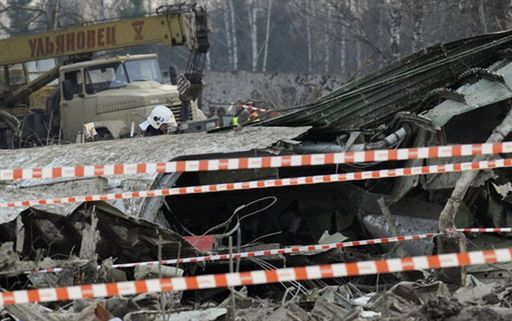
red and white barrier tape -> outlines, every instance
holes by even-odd
[[[418,175],[445,173],[497,168],[512,167],[512,158],[491,160],[475,162],[467,162],[451,164],[445,164],[417,167],[377,170],[328,175],[323,175],[278,179],[262,180],[242,182],[194,186],[153,190],[91,195],[75,196],[58,198],[25,200],[4,202],[0,203],[0,208],[28,207],[32,206],[55,205],[86,202],[153,197],[204,193],[229,191],[255,189],[316,184],[341,182]]]
[[[242,105],[243,108],[248,110],[250,112],[256,111],[266,113],[264,112],[274,111],[270,109],[266,109],[249,105]]]
[[[94,284],[54,288],[24,290],[12,291],[0,293],[0,306],[29,303],[75,300],[125,295],[134,295],[142,293],[149,293],[206,289],[245,285],[270,284],[280,282],[298,281],[340,277],[369,275],[427,269],[435,269],[482,264],[488,264],[512,261],[512,248],[478,251],[437,255],[366,261],[286,268],[271,270],[261,270],[246,272],[169,278]]]
[[[443,146],[436,146],[416,148],[406,148],[400,149],[318,154],[272,156],[203,160],[194,160],[148,163],[93,165],[62,167],[0,169],[0,180],[13,180],[51,178],[90,177],[99,176],[108,176],[185,172],[255,169],[340,164],[400,160],[437,158],[483,155],[506,153],[512,152],[512,142]]]
[[[464,228],[456,229],[456,231],[458,231],[468,233],[511,233],[512,231],[512,227],[508,227],[504,228],[502,227],[498,227],[500,228]]]
[[[379,238],[364,240],[343,242],[323,244],[307,245],[266,250],[251,251],[229,254],[221,254],[193,257],[155,261],[137,262],[131,263],[113,264],[111,268],[129,268],[139,266],[152,266],[160,263],[168,265],[205,262],[209,262],[225,260],[229,260],[231,256],[235,259],[254,257],[259,257],[276,255],[304,253],[329,250],[340,248],[352,247],[370,245],[390,243],[431,238],[441,233],[426,233],[414,235]],[[500,227],[498,228],[463,228],[455,229],[455,231],[470,233],[512,233],[512,227]],[[63,271],[64,268],[56,267],[32,271],[26,271],[25,274],[38,273],[54,273]]]
[[[426,234],[380,238],[365,240],[322,244],[308,245],[276,249],[241,252],[232,254],[233,259],[238,259],[252,257],[258,257],[275,255],[304,253],[329,250],[333,249],[369,245],[389,243],[412,240],[416,240],[434,237],[438,233],[426,233]],[[152,261],[131,263],[113,264],[111,268],[129,268],[139,266],[152,266],[160,263],[165,265],[192,263],[206,262],[210,262],[230,259],[230,254],[211,255],[176,259],[170,259],[159,261]],[[38,273],[51,273],[64,271],[62,267],[51,268],[33,271],[26,271],[25,274]]]

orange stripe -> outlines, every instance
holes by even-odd
[[[354,161],[354,152],[346,152],[345,155],[345,163],[353,163]]]
[[[124,173],[124,165],[119,164],[115,164],[117,165],[114,165],[114,172],[116,175],[120,175]]]
[[[84,175],[84,167],[82,166],[78,166],[74,168],[75,176],[79,177],[83,177]]]
[[[402,268],[403,266],[403,271],[410,271],[415,269],[414,263],[412,259],[413,258],[408,257],[406,258],[401,258]]]
[[[57,178],[57,177],[61,177],[62,175],[62,168],[60,167],[55,167],[57,168],[52,168],[52,177]]]
[[[494,154],[504,153],[503,152],[503,145],[500,143],[496,143],[492,145],[492,150]]]
[[[409,148],[408,151],[408,158],[411,159],[416,159],[418,156],[418,148]]]
[[[242,272],[238,274],[242,285],[252,285],[253,283],[252,276],[250,272]]]
[[[294,267],[295,277],[296,275],[296,280],[308,280],[309,278],[306,267],[296,267],[295,269]]]
[[[27,295],[29,302],[38,302],[40,301],[39,290],[37,289],[32,289],[27,291]]]
[[[261,167],[263,168],[267,168],[271,167],[271,157],[262,157],[261,160]]]
[[[472,145],[472,154],[475,155],[480,155],[482,151],[482,145],[480,144],[476,144]]]
[[[4,305],[11,305],[16,303],[14,297],[14,295],[12,291],[9,291],[1,293],[3,300]]]
[[[266,271],[265,273],[267,281],[267,283],[275,283],[279,282],[279,278],[277,272],[274,270],[268,270],[270,271]]]
[[[428,158],[438,158],[438,147],[428,147]]]
[[[146,167],[146,163],[140,163],[136,165],[136,172],[139,174],[146,173],[147,171]]]
[[[329,278],[333,277],[333,273],[332,266],[330,265],[323,265],[319,266],[321,273],[322,277],[327,278]]]
[[[219,170],[226,170],[228,169],[228,165],[229,163],[227,159],[221,159],[217,162],[219,163]]]
[[[172,279],[168,278],[164,278],[166,279],[160,279],[160,284],[162,292],[168,292],[173,291]]]
[[[334,158],[334,154],[332,153],[327,153],[329,154],[325,154],[324,159],[324,163],[327,164],[333,164],[335,163]]]
[[[311,155],[303,155],[301,158],[301,162],[303,166],[310,166],[312,162],[312,158]]]
[[[93,289],[92,291],[92,287],[89,283],[89,285],[82,285],[80,286],[82,297],[83,298],[94,298]]]
[[[484,250],[483,252],[484,258],[486,263],[495,263],[496,261],[496,254],[494,250]]]
[[[41,178],[42,176],[42,169],[40,168],[34,168],[32,172],[32,177],[35,178]]]
[[[189,276],[184,278],[187,288],[187,289],[191,290],[192,289],[198,289],[198,286],[197,277],[193,276]]]
[[[199,171],[207,171],[209,167],[209,165],[208,167],[209,161],[207,160],[200,160],[199,163]]]
[[[139,281],[134,281],[135,289],[136,289],[136,293],[146,293],[148,291],[146,281],[144,280],[137,280]]]
[[[441,266],[440,261],[438,256],[427,256],[427,261],[430,269],[431,268],[439,268]]]
[[[165,173],[166,171],[166,163],[164,162],[160,162],[156,163],[156,171],[159,173]],[[180,165],[178,162],[176,172],[180,172],[184,171],[184,167],[183,169],[179,168],[179,164]]]
[[[458,157],[462,155],[462,146],[460,145],[454,145],[456,146],[452,146],[452,157]]]
[[[117,283],[106,283],[106,287],[107,293],[109,296],[115,296],[119,295],[119,289],[117,285]]]
[[[398,158],[398,150],[394,149],[392,150],[387,151],[388,155],[388,160],[397,160]]]
[[[99,176],[104,175],[104,166],[102,165],[94,165],[94,174],[95,176]]]
[[[460,267],[461,266],[466,266],[471,264],[469,256],[467,253],[463,252],[464,253],[458,253],[457,255]]]
[[[371,150],[367,150],[364,155],[365,156],[364,159],[365,162],[373,162],[375,159],[375,151]]]
[[[69,300],[69,294],[67,288],[63,287],[59,287],[55,289],[56,291],[58,301],[59,300],[65,301]]]
[[[389,271],[389,267],[386,260],[376,260],[375,263],[376,269],[378,273],[388,273]]]
[[[360,275],[359,274],[359,269],[356,263],[355,262],[351,262],[346,264],[347,275],[350,276]]]
[[[23,175],[22,169],[13,169],[13,178],[14,180],[18,180],[23,178],[23,177],[22,173]]]
[[[287,155],[283,155],[285,156],[281,156],[281,166],[284,167],[290,167],[291,165],[291,156]]]
[[[239,169],[248,169],[249,167],[249,159],[245,157],[243,158],[239,158]]]
[[[214,277],[216,286],[219,287],[227,287],[228,283],[227,284],[227,279],[226,274],[216,274]]]

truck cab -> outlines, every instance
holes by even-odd
[[[162,78],[156,54],[147,54],[143,55],[134,55],[118,56],[111,58],[98,59],[62,66],[59,71],[60,93],[59,111],[61,123],[63,124],[62,133],[64,139],[73,142],[83,129],[84,124],[94,123],[94,127],[99,137],[105,139],[115,139],[130,136],[140,123],[145,120],[156,105],[164,105],[172,110],[179,124],[194,120],[202,120],[207,119],[194,101],[189,104],[181,102],[176,85],[164,84]]]

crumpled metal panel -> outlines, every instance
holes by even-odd
[[[501,75],[505,79],[505,84],[495,81],[483,79],[473,84],[464,85],[457,90],[457,92],[463,94],[465,99],[466,103],[463,103],[452,100],[446,100],[427,112],[423,116],[430,119],[435,127],[439,128],[445,125],[454,116],[461,114],[508,99],[512,98],[512,63],[508,63],[503,67],[496,70],[490,68],[489,70]]]
[[[64,166],[146,162],[169,161],[181,156],[241,152],[264,149],[281,140],[293,139],[306,132],[310,128],[306,127],[289,128],[285,127],[261,127],[259,128],[246,128],[210,134],[200,133],[138,138],[80,144],[75,144],[15,150],[0,150],[0,168],[25,168],[49,166]],[[25,199],[60,197],[97,193],[107,193],[148,189],[153,183],[157,175],[126,176],[107,178],[99,177],[91,178],[26,180],[14,182],[0,182],[0,201],[7,201]],[[130,215],[137,215],[142,200],[133,199],[109,202],[124,213]],[[74,211],[80,204],[69,204],[60,206],[40,207],[40,209],[54,214],[67,215]],[[24,208],[9,209],[1,208],[0,213],[0,224],[13,220]]]
[[[500,59],[499,52],[512,46],[512,30],[469,38],[448,43],[435,45],[396,61],[385,67],[359,79],[350,82],[315,102],[306,105],[295,107],[288,113],[282,116],[259,123],[265,126],[314,126],[313,131],[336,133],[343,131],[365,128],[370,128],[390,120],[400,111],[411,111],[420,112],[429,107],[422,104],[422,98],[432,89],[449,86],[457,83],[459,74],[471,68],[478,67],[487,68]]]

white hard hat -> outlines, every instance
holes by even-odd
[[[145,121],[139,125],[141,129],[146,130],[149,125],[150,125],[156,129],[159,129],[162,124],[168,124],[172,126],[176,127],[177,125],[173,112],[167,106],[161,105],[156,105],[149,116],[146,121]]]

